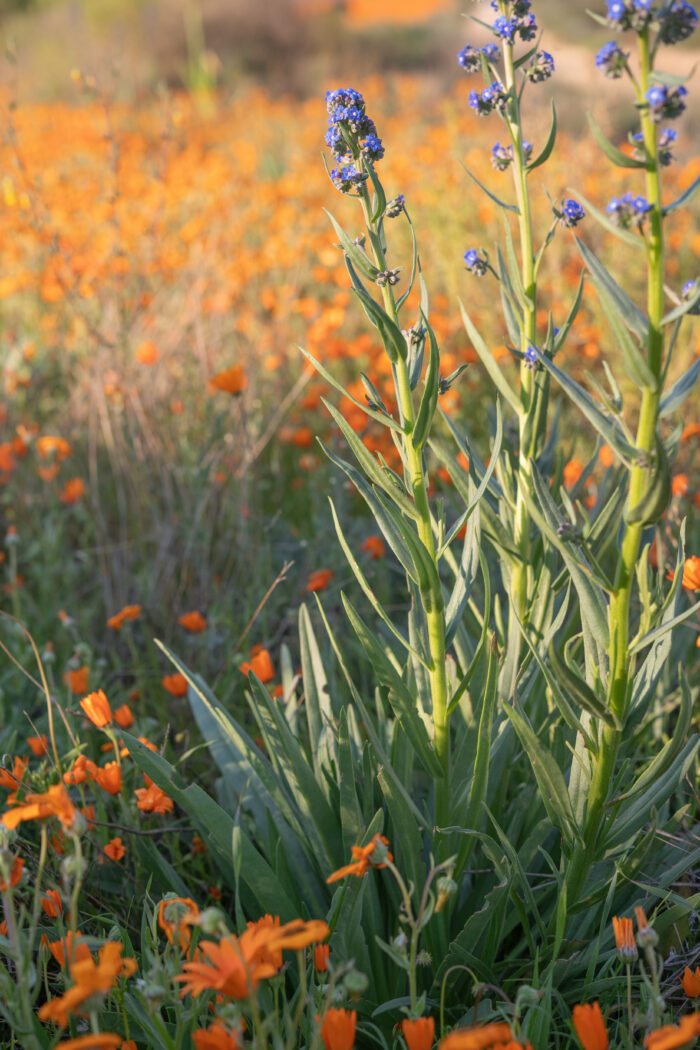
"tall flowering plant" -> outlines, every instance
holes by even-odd
[[[624,151],[591,127],[610,160],[645,175],[645,193],[630,189],[603,211],[579,195],[554,202],[550,227],[538,234],[532,223],[530,175],[546,162],[556,143],[556,117],[537,153],[523,137],[524,91],[552,76],[555,59],[541,48],[530,0],[494,0],[493,43],[460,51],[459,64],[486,81],[468,100],[478,114],[501,116],[506,135],[491,149],[494,169],[513,173],[513,202],[481,186],[506,216],[504,248],[468,247],[463,262],[472,275],[498,281],[510,351],[518,361],[519,383],[513,386],[464,307],[466,333],[500,394],[487,466],[462,422],[440,413],[440,397],[460,376],[442,374],[438,340],[430,321],[430,300],[407,199],[387,193],[378,169],[385,150],[362,94],[348,87],[328,92],[329,181],[357,210],[358,226],[330,219],[354,295],[386,353],[394,393],[385,399],[370,376],[361,375],[366,398],[354,397],[321,362],[305,355],[343,399],[384,435],[377,455],[333,402],[326,403],[344,446],[325,447],[326,454],[369,509],[399,570],[400,586],[391,603],[381,600],[352,548],[339,499],[330,500],[334,526],[358,588],[375,616],[372,626],[347,594],[341,597],[353,641],[348,643],[317,601],[330,648],[326,654],[305,606],[299,617],[302,694],[293,681],[280,705],[250,669],[250,708],[262,746],[216,700],[203,681],[170,654],[189,687],[190,703],[222,776],[218,803],[133,739],[128,747],[145,772],[190,814],[233,890],[236,909],[274,911],[286,922],[303,913],[328,916],[332,950],[368,976],[360,994],[358,1032],[388,1031],[397,1021],[385,1004],[408,1012],[411,1024],[451,994],[442,1027],[460,1020],[465,996],[478,1008],[487,991],[532,973],[532,983],[515,1002],[519,1031],[535,1045],[546,1045],[552,1019],[545,1003],[558,994],[574,1003],[600,953],[615,954],[606,918],[640,902],[639,878],[661,896],[689,863],[675,802],[698,753],[698,738],[690,734],[691,695],[676,665],[685,646],[675,629],[698,607],[684,608],[682,535],[672,583],[648,564],[654,526],[669,503],[668,469],[675,438],[662,432],[658,421],[678,409],[700,375],[696,365],[665,391],[670,353],[700,294],[692,281],[665,303],[664,219],[693,195],[663,204],[660,175],[673,156],[673,121],[685,105],[684,85],[653,70],[659,48],[688,36],[698,19],[691,5],[648,0],[610,5],[605,23],[638,34],[638,71],[618,42],[605,45],[596,62],[610,76],[629,74],[636,92],[641,128]],[[582,238],[576,244],[610,323],[613,349],[641,394],[637,433],[632,433],[609,365],[610,394],[595,382],[593,394],[575,381],[556,359],[578,314],[584,281],[558,326],[550,314],[543,324],[538,276],[554,235],[577,227],[586,213],[648,259],[648,309],[638,307]],[[549,396],[560,386],[601,438],[575,485],[563,485],[557,428],[549,421]],[[663,725],[663,748],[646,747],[638,731],[662,716],[654,709],[660,690],[672,717]],[[438,504],[430,494],[435,465],[448,469],[460,504]],[[375,853],[395,866],[398,887],[363,877]],[[591,504],[581,501],[604,442],[610,459]],[[412,249],[406,260],[396,256],[394,229],[407,223]],[[500,404],[516,420],[515,439],[506,438]],[[374,688],[349,657],[363,654]],[[375,845],[386,831],[392,858]]]

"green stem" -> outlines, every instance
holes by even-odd
[[[628,506],[636,506],[644,496],[649,480],[649,462],[655,448],[664,346],[662,323],[664,300],[663,278],[664,268],[664,250],[661,187],[656,126],[650,118],[648,108],[641,108],[641,122],[645,145],[650,161],[646,174],[646,194],[652,209],[649,214],[649,233],[646,241],[648,273],[647,304],[649,329],[648,342],[648,365],[656,381],[655,388],[643,387],[636,439],[638,461],[630,471]],[[629,652],[631,598],[644,526],[640,522],[626,525],[609,608],[610,639],[608,705],[623,725],[627,712],[629,682],[634,670],[634,659]],[[613,777],[621,733],[614,728],[606,727],[602,734],[600,750],[596,759],[588,799],[583,846],[573,855],[569,890],[572,902],[578,897],[595,854],[594,844],[600,829],[611,782]],[[639,35],[640,82],[637,94],[639,103],[643,103],[652,70],[648,28]]]
[[[449,786],[450,760],[448,714],[448,687],[447,683],[444,605],[442,592],[433,595],[429,607],[424,607],[427,622],[431,661],[430,678],[435,751],[443,773],[436,785],[436,822],[439,827],[449,823]],[[410,437],[415,421],[415,413],[409,375],[405,360],[399,357],[394,369],[397,400],[404,423],[404,451],[409,482],[419,516],[418,532],[420,538],[437,570],[438,562],[427,491],[427,482],[421,450],[415,448]],[[363,187],[361,199],[365,219],[377,267],[381,270],[387,270],[386,258],[382,248],[376,224],[371,219],[367,190]],[[384,309],[401,328],[393,291],[387,283],[382,289]]]

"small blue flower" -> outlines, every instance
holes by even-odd
[[[388,218],[395,218],[399,216],[404,209],[405,199],[403,194],[399,194],[398,196],[387,203],[384,214]]]
[[[516,33],[517,23],[516,19],[509,19],[503,16],[501,16],[495,19],[493,26],[494,33],[501,38],[506,40],[512,44]]]
[[[368,178],[367,174],[359,172],[354,165],[350,164],[342,167],[333,169],[330,174],[331,179],[338,190],[343,193],[348,193],[356,189]]]
[[[555,69],[555,65],[553,57],[549,52],[543,51],[539,51],[532,59],[526,72],[526,76],[534,83],[544,82],[551,77]]]
[[[480,49],[474,48],[471,44],[467,44],[458,54],[457,59],[461,67],[469,74],[479,72],[482,67],[480,53]]]
[[[529,41],[533,39],[537,36],[538,28],[536,23],[534,14],[529,14],[519,20],[517,27],[517,31],[522,41]]]
[[[503,146],[498,142],[491,148],[491,162],[493,167],[499,171],[505,171],[513,161],[514,157],[513,145]],[[533,147],[529,142],[523,141],[522,146],[523,158],[526,164],[531,159]]]
[[[370,134],[365,139],[361,148],[364,156],[373,161],[379,160],[384,156],[385,150],[381,140],[374,134]]]
[[[555,211],[561,223],[566,228],[575,228],[585,217],[585,212],[580,203],[573,199],[566,199],[559,214]]]
[[[471,91],[469,97],[469,104],[479,115],[483,116],[488,115],[494,111],[503,112],[507,104],[508,96],[500,82],[495,81],[480,94],[475,91]]]
[[[671,88],[661,84],[650,87],[644,96],[649,106],[649,115],[656,124],[665,119],[674,119],[680,116],[686,108],[685,99],[687,95],[687,89],[682,86]]]
[[[508,0],[510,13],[516,17],[521,18],[529,12],[531,5],[531,0]],[[499,5],[498,0],[491,0],[491,6],[494,11],[499,11]]]
[[[652,205],[642,196],[634,196],[630,192],[623,194],[621,198],[614,197],[607,206],[606,211],[611,217],[612,223],[624,229],[631,227],[641,229],[647,213],[652,209]]]
[[[479,49],[480,53],[484,55],[489,63],[496,63],[500,58],[501,54],[500,49],[495,42],[492,42]]]
[[[658,158],[661,166],[667,166],[671,164],[674,159],[672,149],[677,139],[677,131],[671,128],[667,128],[662,130],[658,138]],[[635,148],[633,154],[634,159],[642,161],[646,161],[648,157],[646,149],[644,145],[644,135],[641,131],[632,136],[632,140],[638,144]]]
[[[685,301],[688,301],[694,297],[700,287],[700,280],[690,280],[683,285],[681,293],[682,297]],[[688,315],[700,315],[700,300],[688,311]]]
[[[656,0],[607,0],[607,18],[611,25],[620,30],[626,30],[631,29],[640,32],[648,26],[658,14],[655,8]]]
[[[526,368],[533,370],[541,367],[539,359],[541,353],[540,349],[532,344],[529,344],[528,347],[523,356],[523,361]]]
[[[616,79],[621,77],[626,67],[626,63],[629,55],[621,49],[616,41],[612,40],[605,44],[599,51],[596,56],[595,61],[596,66],[602,69],[606,77]]]
[[[488,269],[487,260],[484,254],[473,248],[470,248],[464,254],[464,261],[466,269],[475,276],[481,277],[485,275]]]
[[[698,13],[694,6],[684,0],[673,0],[665,9],[659,33],[659,37],[662,42],[668,44],[674,44],[689,38],[698,26]]]

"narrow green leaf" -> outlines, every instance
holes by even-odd
[[[598,288],[602,288],[609,298],[627,327],[643,341],[647,340],[649,327],[647,318],[624,291],[591,249],[580,238],[576,237],[577,246]]]
[[[401,308],[413,289],[417,272],[420,267],[415,230],[413,224],[407,211],[404,205],[403,213],[409,225],[412,241],[412,262],[411,273],[408,285],[406,289],[397,299],[396,307],[398,312]]]
[[[429,343],[429,359],[423,394],[420,403],[411,435],[411,440],[414,448],[418,451],[422,449],[427,439],[437,403],[439,387],[439,375],[440,357],[438,345],[433,330],[425,316],[421,313],[422,319],[427,328]]]
[[[389,689],[389,701],[404,731],[410,740],[419,761],[427,773],[436,777],[442,777],[443,772],[427,733],[427,729],[416,710],[415,698],[410,693],[400,675],[374,636],[345,595],[341,594],[342,601],[349,620],[368,658],[379,681]]]
[[[660,402],[659,411],[659,417],[662,418],[672,413],[684,402],[700,379],[700,357],[698,357],[689,368],[674,384],[666,393]]]
[[[562,347],[575,320],[582,300],[584,285],[584,275],[582,272],[579,282],[577,292],[566,319],[554,339],[552,349],[552,356],[556,355]]]
[[[401,632],[394,624],[377,598],[352,551],[345,537],[332,499],[329,497],[332,515],[336,531],[341,547],[350,566],[364,593],[375,611],[397,639],[408,652],[428,668],[419,652],[413,648]]]
[[[645,169],[647,166],[644,161],[637,160],[624,152],[615,146],[609,141],[602,131],[590,111],[587,116],[594,137],[609,160],[618,167],[625,168],[640,168]]]
[[[485,186],[478,179],[460,160],[460,165],[466,173],[489,198],[501,208],[510,211],[517,215],[520,214],[518,207],[514,205],[505,203],[497,197]]]
[[[621,730],[622,726],[612,711],[608,709],[604,701],[598,697],[585,680],[559,655],[553,642],[548,649],[548,657],[557,682],[569,698],[573,699],[585,711],[604,722],[611,727]]]
[[[682,668],[680,668],[681,694],[681,701],[676,723],[670,738],[642,771],[630,789],[614,799],[615,803],[628,801],[642,794],[649,786],[666,773],[671,766],[677,759],[687,741],[689,731],[691,726],[693,709],[691,694]]]
[[[311,753],[317,777],[320,781],[321,759],[322,752],[321,740],[326,738],[328,725],[332,722],[333,714],[326,673],[307,607],[302,603],[299,609],[299,634],[303,687]],[[329,750],[333,753],[334,749],[332,745]]]
[[[555,146],[557,134],[557,121],[556,110],[554,100],[552,100],[552,120],[549,133],[545,145],[539,155],[527,165],[527,169],[528,173],[534,170],[545,163],[549,158]]]
[[[354,292],[358,296],[368,318],[377,327],[388,355],[393,362],[401,358],[405,360],[407,353],[406,342],[397,324],[375,300],[368,293],[358,276],[348,256],[345,256],[346,267],[351,278]]]
[[[569,839],[576,838],[582,846],[583,839],[576,823],[564,777],[550,752],[542,745],[524,714],[515,703],[505,705],[505,710],[509,717],[529,759],[538,784],[540,797],[553,824],[559,827],[564,835]]]
[[[402,431],[400,424],[390,417],[372,409],[366,404],[354,398],[316,358],[302,347],[297,347],[300,351],[316,370],[329,384],[352,402],[355,406],[359,408],[369,417],[389,428],[396,431]]]
[[[700,176],[697,176],[691,184],[679,197],[669,204],[662,208],[662,214],[665,215],[690,202],[700,188]]]
[[[518,416],[521,411],[521,405],[518,397],[506,379],[500,367],[489,350],[484,341],[468,314],[461,300],[459,300],[462,317],[467,333],[489,376],[506,401]]]
[[[437,555],[438,560],[449,546],[454,538],[479,504],[487,489],[492,476],[495,470],[501,453],[503,434],[503,423],[500,399],[496,398],[496,428],[489,465],[486,469],[472,499],[468,503],[464,511],[451,527]],[[455,459],[455,466],[460,466]]]
[[[630,651],[631,654],[635,653],[661,638],[675,627],[682,623],[700,609],[700,600],[678,615],[654,629],[648,632],[632,645]]]
[[[356,245],[339,224],[328,210],[324,208],[326,214],[330,220],[337,235],[341,243],[341,246],[346,255],[352,260],[354,266],[369,279],[374,281],[379,273],[378,268],[372,264],[369,258],[358,245]]]
[[[469,518],[457,577],[445,611],[445,643],[448,647],[452,642],[460,624],[462,617],[479,564],[480,538],[480,525],[478,508]]]

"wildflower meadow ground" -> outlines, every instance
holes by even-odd
[[[70,101],[19,103],[9,87],[0,99],[0,306],[4,346],[0,400],[0,574],[0,1046],[9,1050],[429,1050],[682,1049],[700,1038],[699,524],[700,162],[692,129],[698,88],[674,57],[692,44],[699,13],[686,0],[602,0],[589,15],[603,36],[588,65],[615,105],[590,117],[585,134],[561,128],[556,105],[559,58],[533,0],[496,0],[466,13],[449,92],[424,75],[375,72],[305,99],[248,86],[228,97],[200,64],[192,88],[125,103],[116,83],[73,69]]]

